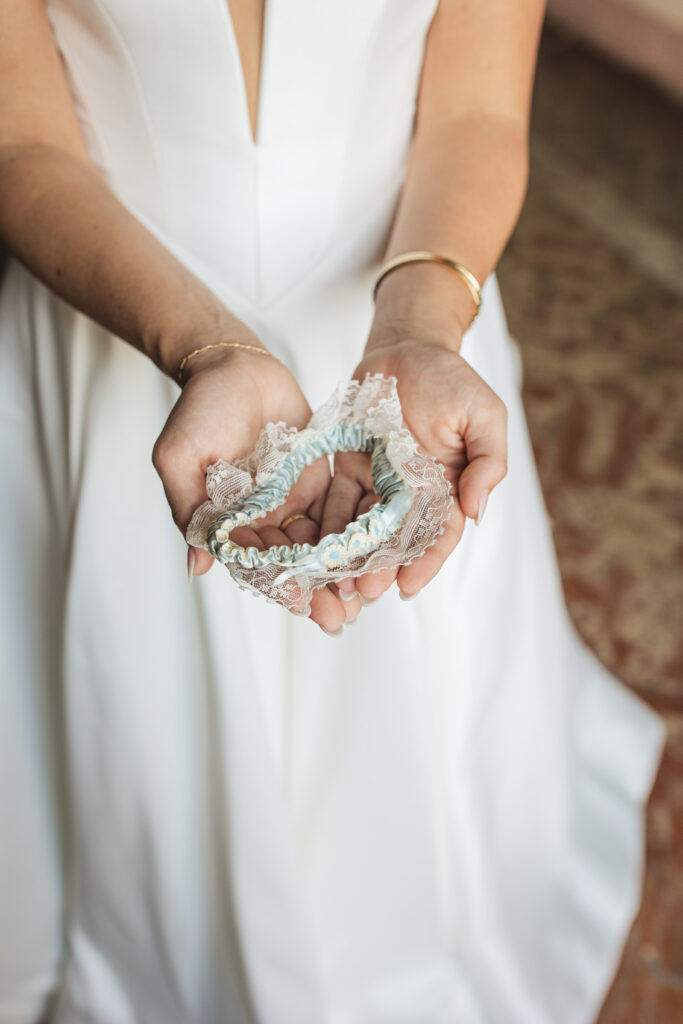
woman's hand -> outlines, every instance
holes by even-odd
[[[396,580],[402,595],[412,597],[434,577],[461,538],[467,516],[481,522],[488,494],[505,476],[507,469],[507,411],[503,402],[459,354],[446,346],[451,339],[415,335],[414,331],[401,327],[383,330],[369,342],[363,359],[352,376],[361,381],[367,372],[396,377],[405,422],[421,446],[443,464],[453,488],[455,503],[444,530],[435,543],[410,565],[339,581],[339,590],[349,595],[355,587],[365,601],[376,599]],[[335,457],[334,475],[323,511],[321,534],[340,531],[346,523],[366,511],[379,498],[373,491],[369,453],[338,453]]]
[[[205,472],[208,466],[219,458],[231,462],[252,450],[261,431],[268,422],[284,422],[301,430],[308,422],[312,411],[294,378],[281,362],[268,356],[236,349],[219,349],[198,356],[189,363],[184,387],[154,447],[153,462],[162,480],[175,522],[184,535],[195,508],[206,500]],[[326,456],[305,469],[283,505],[260,520],[254,528],[241,527],[233,531],[232,538],[242,546],[256,546],[260,551],[274,544],[317,543],[324,499],[330,483],[329,463]],[[349,619],[355,618],[360,608],[360,600],[342,602],[334,585],[315,590],[311,604],[311,618],[328,631],[336,631]],[[191,547],[188,552],[189,575],[201,575],[209,570],[214,560],[208,551]],[[304,512],[311,518],[294,520],[283,533],[278,525],[294,512]]]

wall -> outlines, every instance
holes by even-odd
[[[673,96],[683,102],[683,0],[548,0],[548,17],[565,26],[600,49],[651,79]]]

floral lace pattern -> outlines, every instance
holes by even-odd
[[[309,615],[312,591],[338,579],[410,563],[432,545],[443,531],[454,501],[444,468],[435,458],[420,449],[418,443],[404,424],[395,378],[368,373],[363,381],[339,382],[329,399],[315,412],[306,428],[299,431],[280,422],[266,424],[250,454],[229,464],[220,459],[208,468],[206,475],[207,500],[196,509],[186,532],[187,543],[209,550],[207,535],[211,524],[271,477],[286,457],[296,448],[315,443],[338,424],[346,420],[361,426],[370,434],[381,439],[390,465],[404,482],[410,495],[410,504],[397,527],[375,547],[368,551],[368,532],[352,532],[335,558],[334,544],[328,546],[324,564],[309,567],[292,564],[291,556],[265,565],[245,566],[234,560],[225,566],[240,587],[286,607],[297,614]]]

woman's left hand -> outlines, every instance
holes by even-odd
[[[456,351],[443,338],[416,337],[404,328],[388,330],[368,342],[365,354],[352,376],[361,381],[367,372],[396,377],[404,420],[419,444],[445,466],[446,476],[452,485],[455,502],[444,530],[435,543],[411,564],[339,581],[339,590],[351,595],[355,588],[365,602],[378,598],[396,580],[402,595],[407,598],[417,594],[437,573],[462,536],[467,516],[480,523],[489,492],[505,477],[507,470],[507,409],[500,398]],[[341,531],[379,499],[373,490],[369,453],[336,453],[333,477],[324,506],[320,536]]]

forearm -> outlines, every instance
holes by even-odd
[[[93,165],[54,146],[19,145],[0,149],[0,235],[12,253],[59,296],[115,334],[148,355],[162,371],[172,376],[184,354],[199,345],[223,338],[254,343],[250,330],[194,275],[120,203]]]
[[[386,259],[410,250],[430,250],[464,263],[482,283],[494,269],[517,220],[526,190],[528,171],[528,146],[526,122],[522,119],[473,113],[416,133],[411,150],[405,180],[387,248]],[[451,269],[435,263],[409,263],[389,273],[378,288],[375,322],[371,339],[384,332],[387,324],[414,326],[449,340],[450,345],[457,350],[474,311],[472,299],[465,285]]]

